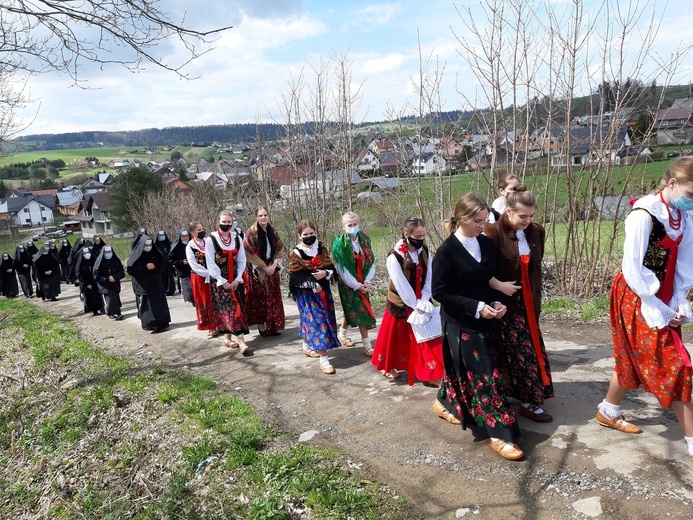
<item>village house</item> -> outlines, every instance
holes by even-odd
[[[11,224],[18,227],[35,227],[39,226],[52,225],[54,221],[53,209],[55,208],[54,198],[50,195],[36,196],[23,190],[14,190],[12,194],[4,200],[0,200],[0,217],[4,217],[9,219]]]
[[[120,238],[131,235],[131,232],[121,233],[112,219],[110,213],[110,196],[108,192],[99,192],[90,194],[82,204],[82,209],[75,219],[81,223],[83,236],[88,239],[95,235],[106,236],[111,236],[115,238]]]
[[[657,145],[672,145],[693,144],[693,111],[689,108],[672,108],[666,109],[661,109],[657,111],[654,117],[654,127],[657,132]]]

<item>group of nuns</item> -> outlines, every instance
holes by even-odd
[[[18,244],[15,250],[14,257],[7,252],[3,253],[0,262],[0,293],[7,298],[13,298],[18,296],[20,287],[24,295],[28,298],[34,298],[34,284],[36,288],[36,295],[45,300],[55,301],[60,293],[60,282],[62,273],[58,250],[54,242],[46,242],[39,250],[31,239],[23,243]]]

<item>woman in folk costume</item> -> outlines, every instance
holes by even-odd
[[[152,334],[162,332],[169,327],[171,320],[170,314],[161,277],[161,273],[165,267],[167,260],[154,245],[153,240],[147,235],[142,235],[132,251],[126,263],[126,271],[133,278],[133,289],[138,299],[138,314],[143,330],[149,330]]]
[[[207,246],[206,237],[206,232],[203,225],[198,222],[191,222],[188,227],[189,233],[192,238],[187,244],[185,252],[187,261],[191,270],[190,281],[197,318],[197,330],[209,330],[209,337],[217,337],[219,333],[211,295],[210,276],[207,268],[206,253]]]
[[[42,300],[56,301],[58,296],[61,292],[60,283],[60,266],[57,254],[52,252],[49,244],[45,243],[36,255],[32,259],[37,275],[37,283],[40,287],[40,291]]]
[[[14,263],[12,256],[8,252],[4,252],[0,258],[0,291],[2,295],[8,298],[13,298],[18,295],[19,291],[16,274],[13,263]]]
[[[372,357],[372,364],[386,377],[392,379],[398,377],[400,371],[408,371],[408,384],[413,385],[415,377],[421,381],[437,384],[443,373],[441,346],[442,342],[440,337],[420,343],[417,342],[408,318],[414,312],[421,314],[429,314],[433,312],[433,306],[431,302],[431,258],[428,248],[425,244],[426,226],[422,218],[410,217],[404,222],[402,236],[388,256],[386,262],[389,279],[386,307]]]
[[[60,262],[61,272],[61,281],[68,283],[69,270],[70,262],[71,244],[67,238],[63,238],[58,253]]]
[[[247,302],[246,306],[248,326],[258,324],[258,330],[261,336],[276,336],[285,326],[285,316],[281,291],[281,283],[279,271],[284,253],[284,246],[276,230],[270,222],[268,210],[263,206],[259,206],[255,212],[256,222],[247,230],[245,238],[245,250],[248,268],[247,284],[246,291]]]
[[[103,299],[106,314],[111,319],[118,321],[122,320],[120,295],[121,289],[121,281],[125,275],[124,267],[121,261],[117,256],[111,246],[105,245],[102,249],[94,264],[93,271],[93,275],[96,282],[98,290]]]
[[[303,341],[302,351],[307,357],[318,358],[321,371],[326,374],[334,374],[335,370],[328,358],[327,351],[340,346],[337,333],[334,303],[330,288],[330,280],[335,272],[327,249],[317,238],[317,228],[310,220],[302,220],[297,227],[297,233],[300,241],[292,251],[289,262],[290,292],[298,307],[299,313],[299,334]]]
[[[194,303],[193,294],[190,279],[192,271],[186,256],[186,251],[187,245],[190,241],[190,232],[186,229],[182,229],[179,233],[178,237],[171,247],[168,257],[169,263],[175,270],[178,277],[181,292],[184,302]]]
[[[344,313],[339,332],[339,339],[342,345],[349,346],[354,344],[347,337],[348,326],[358,327],[361,335],[363,351],[366,356],[371,357],[373,353],[373,348],[367,330],[375,328],[376,322],[368,294],[372,280],[375,274],[375,263],[370,238],[359,227],[359,216],[350,210],[342,216],[342,226],[344,233],[334,239],[331,252],[333,261],[339,275],[338,288]]]
[[[693,286],[693,226],[690,213],[693,209],[693,157],[682,157],[669,167],[655,192],[636,201],[625,222],[625,236],[622,269],[613,280],[610,297],[610,315],[614,348],[615,367],[605,399],[599,404],[596,419],[599,424],[627,433],[641,433],[640,428],[626,421],[620,411],[620,404],[628,389],[635,389],[640,386],[654,395],[664,409],[672,408],[683,429],[689,456],[693,457],[693,403],[691,399],[691,381],[693,374],[690,355],[681,341],[681,324],[690,322],[693,315],[686,294]]]
[[[104,312],[103,301],[100,295],[93,273],[94,264],[96,259],[91,252],[91,247],[84,247],[77,256],[76,264],[75,268],[77,277],[76,281],[79,285],[82,299],[84,304],[84,313],[91,312],[96,316]]]
[[[31,275],[33,259],[26,250],[26,246],[21,243],[16,247],[13,265],[19,279],[19,281],[23,294],[28,298],[33,298],[34,294],[33,285]]]
[[[171,248],[171,242],[167,234],[164,230],[158,230],[155,244],[157,248],[167,260],[165,269],[161,273],[163,285],[164,285],[166,296],[171,296],[175,294],[176,286],[174,276],[174,269],[169,260],[169,255]]]
[[[525,455],[515,442],[520,433],[513,410],[505,396],[506,384],[496,364],[495,357],[488,340],[488,333],[494,321],[503,318],[507,309],[498,299],[500,295],[489,287],[496,272],[496,253],[492,240],[481,234],[487,221],[489,207],[477,194],[467,193],[456,202],[453,217],[445,221],[444,229],[450,235],[438,248],[433,266],[432,292],[435,299],[441,303],[441,316],[445,373],[433,408],[436,414],[452,423],[473,427],[478,437],[488,437],[493,450],[506,460],[517,460]]]
[[[503,293],[499,300],[508,308],[503,320],[494,320],[490,339],[501,374],[508,377],[511,390],[508,395],[520,401],[520,415],[537,422],[550,422],[553,417],[541,408],[545,399],[554,397],[551,375],[548,359],[539,324],[542,290],[542,262],[546,232],[542,226],[533,222],[536,206],[535,196],[521,185],[506,195],[507,209],[498,222],[486,226],[485,233],[493,242],[497,253],[497,268],[494,282],[491,286]]]
[[[249,333],[244,312],[244,298],[243,276],[246,266],[246,259],[243,241],[239,235],[232,227],[234,220],[232,213],[224,209],[220,214],[218,220],[218,229],[205,239],[205,250],[207,270],[210,276],[211,296],[218,330],[224,332],[224,345],[230,348],[239,348],[242,355],[250,354],[249,348],[245,341],[244,335]]]

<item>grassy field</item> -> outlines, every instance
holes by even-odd
[[[308,517],[326,519],[412,519],[408,503],[364,471],[352,469],[342,455],[332,450],[299,444],[256,416],[250,407],[230,392],[217,389],[213,380],[163,366],[140,366],[127,359],[112,356],[86,343],[72,324],[22,301],[0,301],[0,372],[4,378],[0,402],[0,484],[0,518],[96,518],[123,519],[196,518],[271,519]]]

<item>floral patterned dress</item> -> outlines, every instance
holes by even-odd
[[[332,248],[332,256],[335,266],[339,270],[338,289],[346,321],[349,326],[365,326],[370,329],[375,328],[376,322],[369,297],[367,293],[362,293],[357,290],[361,284],[370,282],[375,272],[375,267],[370,238],[364,232],[359,232],[357,242],[352,241],[346,233],[339,236],[335,239]],[[354,243],[358,244],[358,252],[354,248]]]
[[[670,408],[672,401],[691,401],[693,371],[689,354],[681,341],[681,327],[668,327],[668,322],[675,313],[680,312],[688,322],[691,317],[690,305],[686,299],[686,293],[693,285],[693,273],[690,265],[693,254],[692,232],[690,218],[683,217],[679,236],[672,237],[662,221],[667,222],[658,211],[662,207],[648,199],[654,196],[648,196],[638,202],[626,221],[626,242],[623,247],[627,254],[630,249],[629,240],[633,234],[647,232],[646,226],[649,220],[651,229],[647,239],[641,267],[639,271],[628,268],[628,263],[624,254],[623,271],[618,273],[613,282],[610,295],[610,315],[614,347],[615,369],[621,387],[635,389],[640,385],[655,396],[663,408]],[[656,294],[648,294],[648,288],[655,287]],[[634,264],[636,260],[634,254],[629,256]]]
[[[209,280],[210,279],[206,263],[205,247],[206,242],[202,240],[201,244],[196,243],[195,240],[190,240],[187,245],[185,251],[188,264],[192,271],[190,277],[193,299],[197,317],[197,330],[217,330],[217,322],[214,311]]]
[[[317,269],[335,272],[326,248],[320,242],[316,242],[312,247],[306,247],[301,244],[293,249],[289,262],[290,284],[291,295],[295,299],[299,312],[299,335],[312,350],[321,351],[336,348],[341,345],[338,339],[334,303],[330,288],[329,281],[326,277],[318,281],[311,275]],[[315,292],[318,285],[323,289],[320,293]]]

